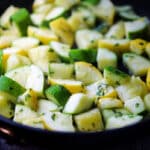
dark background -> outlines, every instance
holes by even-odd
[[[109,145],[109,143],[103,147],[100,146],[102,145],[97,145],[99,150],[100,149],[103,150],[103,149],[114,150],[150,150],[150,135],[148,136],[142,137],[138,139],[136,139],[136,137],[131,139],[129,133],[129,138],[127,138],[124,142],[124,144],[117,142],[119,141],[114,141],[115,144],[113,146]],[[1,134],[0,136],[0,150],[38,150],[43,149],[41,150],[45,150],[48,148],[41,147],[41,148],[36,146],[36,144],[32,145],[33,144],[21,144],[13,141],[7,138],[4,138]],[[150,12],[149,7],[150,7],[149,2],[148,0],[113,0],[114,3],[118,5],[126,4],[130,4],[134,6],[135,11],[140,15],[150,16]],[[0,13],[1,13],[11,4],[21,7],[26,7],[31,10],[31,6],[32,0],[0,0]],[[72,147],[70,147],[69,143],[66,143],[66,148],[68,149],[72,149]],[[97,148],[93,146],[95,145],[92,145],[93,147],[95,149]],[[137,131],[138,133],[138,130]],[[112,140],[113,142],[113,139]]]

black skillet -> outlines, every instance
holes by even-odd
[[[48,131],[29,127],[16,123],[12,121],[1,116],[0,117],[0,135],[5,138],[12,141],[19,143],[25,143],[37,145],[46,147],[50,147],[54,146],[55,147],[72,144],[72,146],[76,146],[79,144],[87,144],[85,145],[93,144],[98,145],[99,148],[102,148],[102,146],[107,147],[108,145],[122,143],[122,145],[128,143],[129,143],[136,139],[140,139],[146,136],[150,136],[150,119],[145,119],[141,122],[137,124],[129,126],[124,128],[105,131],[101,132],[93,133],[72,133]],[[114,0],[115,4],[119,5],[122,4],[131,4],[140,15],[145,15],[150,17],[149,2],[148,0]],[[31,10],[31,8],[32,0],[0,0],[0,13],[1,13],[11,4],[13,4],[20,7],[25,7]],[[74,148],[72,147],[66,147],[70,149]]]

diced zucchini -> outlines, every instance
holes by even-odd
[[[104,129],[103,124],[103,123],[100,111],[96,108],[94,109],[93,109],[87,112],[83,113],[80,114],[75,116],[75,122],[77,126],[77,128],[78,130],[83,132],[90,131],[102,131]]]
[[[1,76],[0,79],[0,91],[12,96],[13,97],[15,97],[13,99],[9,99],[14,103],[16,103],[16,99],[15,98],[16,98],[23,93],[24,93],[25,90],[20,84],[13,80],[5,76]]]
[[[98,101],[98,107],[101,109],[106,109],[119,108],[123,107],[123,103],[118,99],[114,98],[100,98]]]
[[[76,62],[75,65],[75,76],[77,80],[81,81],[85,84],[87,85],[93,83],[102,79],[102,75],[101,73],[96,67],[89,63],[85,62]]]
[[[113,4],[110,0],[100,0],[99,3],[100,4],[97,4],[96,8],[93,9],[95,10],[93,10],[98,18],[99,18],[105,21],[109,24],[113,24],[115,15],[115,8]]]
[[[107,120],[106,125],[106,129],[120,128],[124,127],[128,125],[136,124],[137,123],[143,119],[143,117],[139,115],[124,115],[119,117],[113,116],[111,117]]]
[[[31,89],[35,91],[37,94],[41,96],[43,94],[44,82],[44,77],[43,73],[37,66],[33,65],[29,66],[26,66],[15,69],[14,69],[10,71],[5,74],[7,77],[11,78],[27,89]]]
[[[113,52],[107,49],[103,48],[99,48],[98,50],[97,59],[97,65],[100,70],[102,70],[106,67],[110,66],[115,67],[117,67],[117,55]]]
[[[83,0],[83,1],[93,5],[97,5],[98,4],[100,0]]]
[[[51,86],[47,89],[45,91],[46,97],[50,100],[52,101],[59,106],[63,106],[64,107],[69,98],[71,94],[70,93],[64,86],[60,85],[54,85],[52,86]]]
[[[140,114],[141,113],[146,110],[145,109],[144,103],[140,96],[136,96],[138,97],[135,97],[131,99],[126,100],[124,106],[127,110],[136,115],[136,114]]]
[[[58,84],[63,86],[67,89],[72,93],[75,93],[84,92],[84,90],[85,90],[82,82],[80,81],[73,80],[61,79],[55,79],[49,78],[48,80],[51,85],[55,85]]]
[[[6,76],[12,79],[17,82],[24,87],[25,87],[26,82],[30,72],[30,66],[22,66],[24,67],[20,67],[12,70],[6,73],[5,72],[5,76]]]
[[[140,76],[145,76],[147,72],[149,67],[150,67],[150,61],[144,57],[133,53],[124,53],[123,56],[123,61],[124,65],[128,68],[129,72],[133,74],[133,75]]]
[[[31,37],[23,37],[18,39],[17,39],[12,42],[12,46],[20,48],[27,51],[28,50],[37,46],[38,46],[39,42],[40,43],[38,39]]]
[[[7,72],[9,71],[17,68],[20,67],[27,65],[30,65],[31,63],[30,59],[28,57],[17,54],[12,54],[12,56],[11,54],[5,63],[5,69],[4,67],[6,73]]]
[[[38,107],[38,102],[36,93],[31,89],[28,89],[27,91],[18,97],[17,102],[22,104],[30,108],[31,108],[31,109],[36,111]]]
[[[147,42],[145,40],[139,39],[134,39],[136,40],[132,40],[130,43],[130,51],[139,55],[143,54],[145,50]]]
[[[69,45],[58,42],[52,42],[51,41],[50,46],[60,57],[63,61],[68,62],[69,60],[69,56],[70,46]]]
[[[38,102],[38,109],[37,110],[38,114],[43,115],[50,112],[50,111],[54,112],[52,111],[58,111],[59,109],[59,108],[56,104],[51,101],[42,99],[41,98]]]
[[[72,64],[58,63],[50,63],[49,66],[49,77],[56,79],[72,79],[74,74],[74,65]]]
[[[127,82],[130,80],[130,76],[127,74],[113,67],[109,66],[109,67],[104,68],[104,78],[108,83],[109,84],[113,86],[119,85]]]
[[[77,114],[83,112],[84,112],[90,108],[91,108],[92,104],[93,104],[93,100],[86,95],[82,93],[76,93],[78,94],[73,94],[68,100],[65,106],[63,111],[64,113],[73,114]]]
[[[71,61],[75,62],[78,61],[85,61],[91,63],[95,63],[96,62],[97,50],[95,49],[71,49],[69,52],[69,54]]]
[[[54,2],[56,5],[64,7],[64,8],[69,9],[73,6],[79,4],[80,0],[55,0],[55,2]]]
[[[131,113],[127,110],[123,108],[119,108],[115,109],[103,109],[102,111],[102,115],[105,122],[106,123],[109,118],[114,117],[120,117],[124,115],[131,115]]]
[[[44,14],[32,13],[30,17],[31,17],[31,20],[34,25],[39,26],[41,25],[44,20],[45,16]]]
[[[37,117],[38,116],[36,112],[32,110],[28,107],[24,105],[17,104],[15,107],[15,112],[13,120],[20,123],[26,120],[26,119],[33,118]]]
[[[43,96],[44,82],[44,75],[40,68],[34,65],[31,65],[30,68],[30,72],[25,85],[26,89],[31,89],[35,91],[39,96]]]
[[[40,46],[33,48],[29,50],[28,51],[28,57],[29,57],[33,64],[37,65],[43,72],[48,74],[49,70],[49,63],[52,62],[58,62],[59,60],[58,56],[55,52],[51,51],[50,47],[46,45],[41,45],[43,46]]]
[[[3,96],[1,92],[0,94],[0,115],[1,115],[5,117],[9,118],[13,117],[14,113],[13,104],[10,102],[12,101],[9,101],[4,95]]]
[[[144,99],[144,103],[146,108],[146,110],[150,112],[150,93],[146,94],[148,95],[145,95]]]
[[[141,38],[145,39],[146,36],[148,31],[148,19],[146,18],[141,18],[139,19],[131,22],[127,22],[125,23],[126,37],[130,39]]]
[[[119,86],[116,88],[119,98],[123,101],[125,101],[133,98],[137,96],[140,96],[141,98],[145,98],[144,97],[148,92],[148,90],[145,83],[139,78],[137,77],[132,77],[129,82],[125,82],[124,84]]]
[[[37,38],[38,39],[44,44],[49,44],[49,42],[54,41],[58,41],[58,37],[49,29],[41,28],[34,27],[32,26],[28,26],[27,33],[28,31],[28,36],[31,37]]]
[[[65,19],[61,17],[62,18],[55,19],[55,20],[50,22],[50,27],[55,34],[59,37],[62,42],[71,46],[73,45],[74,41],[74,33],[71,26],[69,24],[66,19]]]
[[[88,29],[81,29],[83,30],[78,30],[76,33],[75,38],[78,48],[82,49],[97,48],[98,44],[98,40],[102,38],[102,36],[99,32],[90,30]]]
[[[119,39],[121,40],[115,39],[100,39],[98,43],[98,47],[101,48],[106,48],[115,52],[118,54],[120,54],[121,52],[121,54],[125,52],[128,52],[130,48],[129,49],[130,45],[130,41],[127,39]]]
[[[74,125],[73,127],[73,122],[72,115],[66,114],[64,114],[60,112],[50,112],[48,113],[47,113],[43,116],[48,130],[60,131],[67,132],[74,132],[75,130]]]
[[[12,5],[10,5],[1,16],[0,19],[0,26],[4,27],[5,28],[9,28],[11,25],[11,23],[10,19],[13,14],[18,10],[18,8]]]
[[[58,18],[59,17],[63,16],[64,12],[65,14],[66,9],[63,7],[55,7],[51,10],[50,11],[47,15],[46,14],[45,20],[49,22],[53,20]]]
[[[148,42],[145,48],[145,51],[149,58],[150,58],[150,42]]]
[[[23,8],[21,9],[20,9],[11,16],[11,20],[15,23],[19,30],[22,36],[25,36],[27,33],[28,24],[29,26],[31,23],[30,15],[27,9]]]
[[[116,9],[117,12],[120,17],[125,20],[129,20],[130,21],[139,19],[139,17],[134,11],[131,5],[125,5],[121,6],[117,6]]]
[[[119,39],[120,39],[124,38],[125,34],[124,22],[119,22],[117,23],[112,26],[111,27],[108,31],[105,36],[106,38]]]
[[[74,30],[72,31],[77,31],[81,29],[87,29],[93,27],[95,25],[96,19],[95,14],[89,9],[87,8],[89,7],[81,7],[83,6],[79,7],[75,10],[77,11],[73,11],[71,16],[69,17],[68,22],[72,28]]]

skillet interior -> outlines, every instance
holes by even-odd
[[[7,137],[15,139],[21,141],[23,140],[29,142],[46,146],[50,146],[50,148],[53,142],[53,144],[57,143],[64,144],[68,143],[73,144],[81,144],[88,143],[92,144],[99,143],[104,144],[107,142],[111,143],[111,140],[115,138],[118,140],[124,141],[124,139],[128,138],[128,140],[136,137],[141,137],[147,135],[150,131],[146,129],[148,129],[150,124],[150,120],[144,120],[144,121],[139,123],[139,124],[129,126],[121,129],[105,131],[100,133],[72,133],[74,134],[68,133],[63,133],[45,131],[38,129],[34,129],[30,127],[27,127],[11,121],[5,118],[0,116],[0,134]],[[113,0],[113,1],[116,5],[125,4],[131,4],[140,15],[145,15],[150,17],[150,14],[148,6],[148,1],[146,0],[139,1],[135,0],[129,1],[131,0]],[[1,13],[11,4],[13,4],[20,7],[25,7],[31,10],[31,6],[32,0],[0,0],[0,13]],[[9,130],[8,134],[2,129],[6,129],[8,132]]]

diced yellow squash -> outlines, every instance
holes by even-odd
[[[25,56],[23,56],[19,54],[14,54],[10,55],[6,62],[3,64],[5,64],[4,68],[5,72],[7,72],[11,70],[15,69],[22,66],[29,65],[31,64],[31,62],[29,58]]]
[[[52,85],[53,85],[57,84],[62,85],[66,88],[72,93],[77,93],[86,91],[85,90],[83,84],[81,81],[71,80],[60,79],[56,79],[48,78],[48,82]]]
[[[50,27],[55,34],[59,37],[61,41],[72,46],[74,42],[74,33],[71,27],[67,21],[67,20],[63,18],[59,18],[51,22],[50,23]]]
[[[12,46],[15,47],[17,47],[23,50],[27,50],[26,51],[30,49],[38,46],[40,42],[38,39],[31,37],[24,37],[17,39],[12,42]]]
[[[29,26],[27,30],[28,30],[27,33],[28,31],[28,36],[37,38],[38,39],[44,44],[48,44],[52,41],[58,41],[58,37],[49,29],[39,28],[31,26]]]
[[[105,21],[109,24],[113,24],[115,15],[115,7],[111,1],[109,0],[100,0],[99,4],[97,4],[96,9],[94,6],[94,10],[93,10],[98,18],[99,18]]]
[[[75,74],[76,80],[82,81],[83,83],[87,85],[93,83],[102,79],[102,75],[100,71],[94,66],[90,63],[84,62],[76,62],[75,65]]]
[[[32,118],[28,118],[22,121],[22,124],[36,128],[46,129],[46,127],[47,127],[45,122],[42,116],[38,117]]]
[[[117,87],[116,88],[119,98],[123,101],[125,101],[133,98],[137,96],[141,96],[139,97],[144,98],[144,96],[148,93],[148,89],[145,83],[145,82],[142,81],[139,77],[135,77],[133,76],[130,80],[130,81],[121,85],[120,85]]]
[[[89,131],[93,132],[91,131],[102,131],[104,127],[103,128],[103,123],[100,111],[96,108],[94,109],[93,109],[87,112],[83,113],[80,114],[75,116],[75,122],[77,126],[77,128],[78,130],[84,132]]]
[[[11,26],[11,22],[10,19],[13,14],[18,10],[18,8],[12,5],[10,5],[5,11],[0,18],[0,26],[4,27],[5,28],[9,28]]]
[[[16,39],[17,39],[17,37],[13,35],[2,35],[4,36],[0,36],[0,49],[3,49],[8,47],[11,46],[12,41]]]
[[[106,109],[119,108],[123,107],[123,102],[121,100],[114,98],[100,98],[98,101],[98,107],[101,109]]]
[[[128,52],[130,48],[129,49],[130,45],[130,41],[127,39],[115,40],[117,39],[100,39],[98,43],[98,46],[101,48],[106,48],[120,54],[121,53]]]
[[[140,55],[144,53],[146,46],[147,42],[145,40],[141,39],[134,39],[136,40],[132,40],[130,43],[130,51]]]
[[[3,61],[6,62],[7,62],[7,60],[9,57],[10,56],[13,54],[19,54],[25,56],[27,55],[27,52],[20,48],[14,47],[9,47],[11,48],[7,48],[3,50]]]
[[[77,31],[77,30],[90,28],[94,26],[95,24],[95,18],[96,18],[94,14],[89,10],[86,8],[80,8],[82,9],[78,9],[78,10],[73,12],[71,16],[69,17],[68,22],[71,26],[73,30],[73,31]]]
[[[36,111],[38,107],[38,101],[36,91],[35,93],[32,89],[28,89],[26,92],[19,96],[17,101],[19,101],[17,102],[25,105],[31,108],[31,109]]]
[[[34,10],[41,6],[51,3],[52,3],[56,0],[35,0],[32,6],[33,7],[33,11]]]
[[[101,38],[102,39],[103,36],[99,32],[87,29],[81,29],[83,30],[79,30],[76,32],[75,39],[76,43],[78,47],[79,48],[84,49],[97,48],[98,46],[98,42]]]
[[[44,73],[48,73],[49,69],[49,63],[52,62],[58,62],[59,60],[58,56],[55,52],[51,51],[49,46],[47,45],[43,45],[41,46],[40,46],[33,48],[29,50],[28,51],[28,57],[31,59],[32,63],[40,67]]]
[[[147,72],[146,83],[149,90],[150,90],[150,67]]]
[[[146,46],[145,51],[149,58],[150,58],[150,42],[148,42]]]
[[[15,107],[15,112],[13,120],[17,122],[21,122],[20,123],[27,119],[32,118],[34,118],[38,116],[36,112],[32,110],[28,107],[24,105],[17,104]]]
[[[9,101],[8,100],[4,95],[3,96],[1,92],[0,94],[0,115],[5,116],[3,117],[11,118],[13,116],[14,112],[12,105],[13,104]]]

